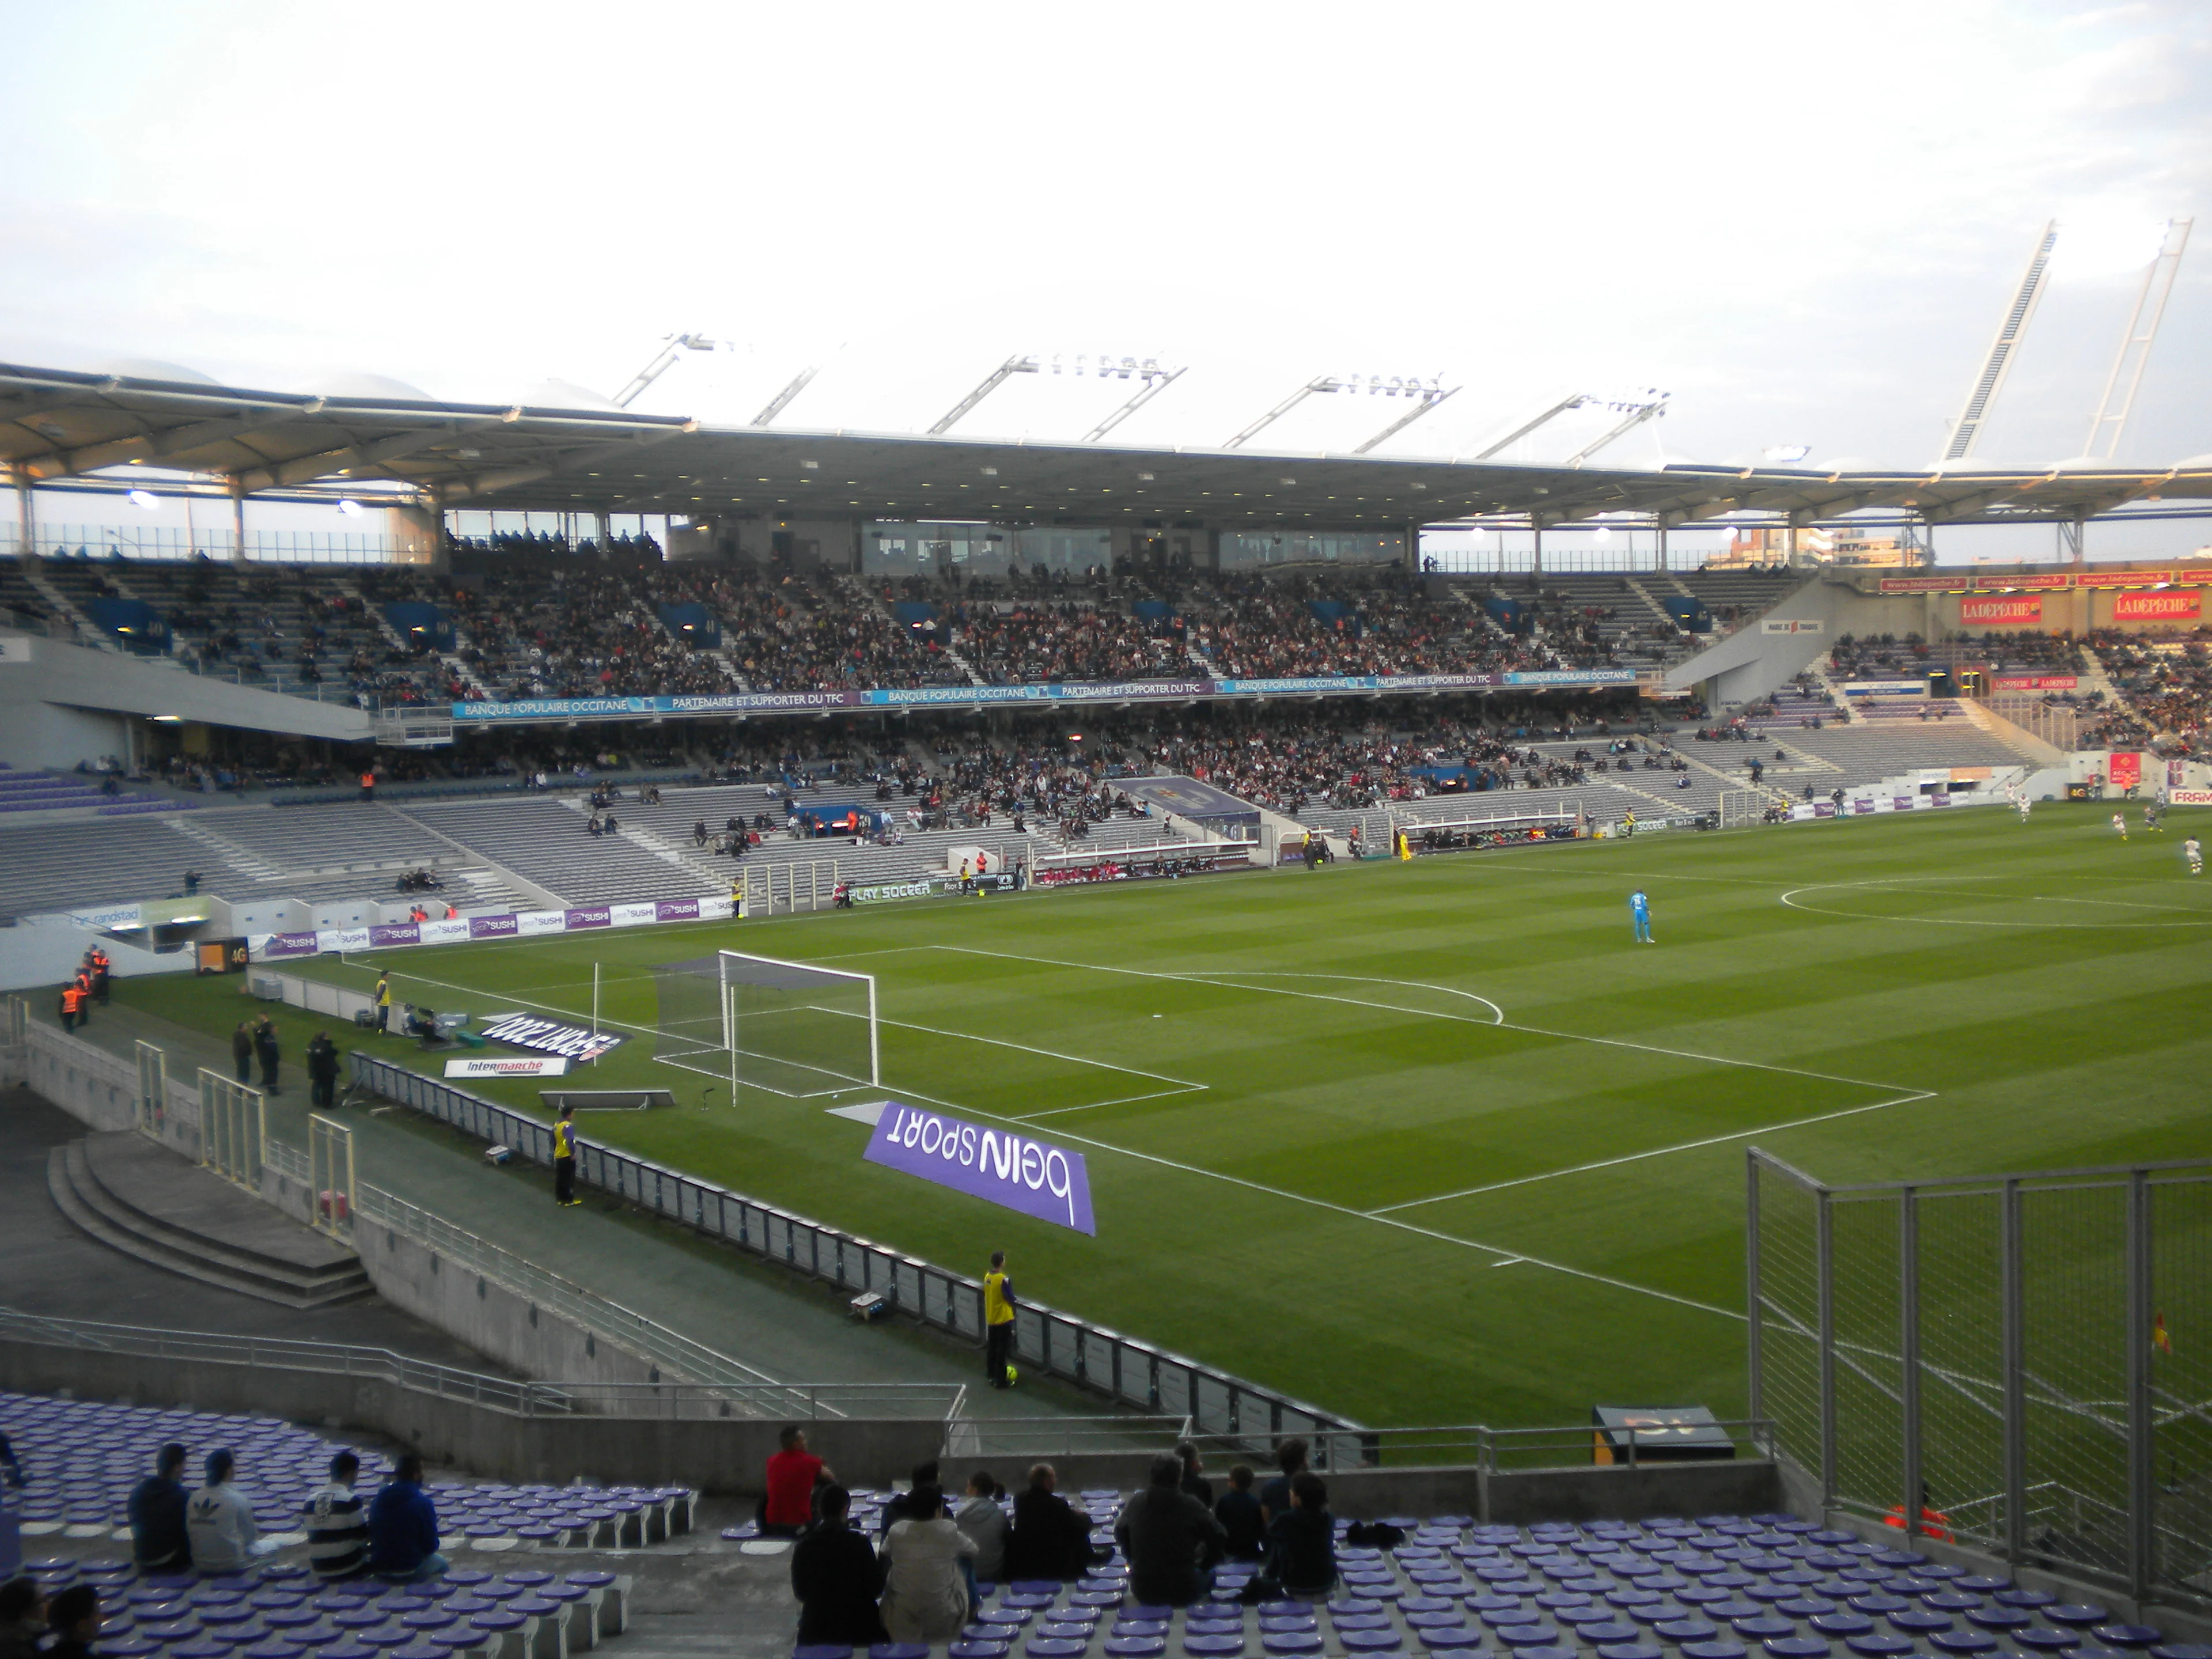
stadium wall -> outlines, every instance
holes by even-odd
[[[0,653],[0,759],[17,766],[67,766],[107,753],[129,759],[132,720],[155,717],[346,742],[368,741],[374,734],[370,714],[341,701],[320,702],[266,691],[187,671],[167,659],[148,659],[21,635],[6,635]]]
[[[191,951],[156,953],[116,938],[79,927],[64,918],[48,916],[0,930],[0,991],[54,990],[72,976],[91,945],[98,941],[111,957],[112,974],[118,977],[191,972],[194,956]]]

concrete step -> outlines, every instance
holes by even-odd
[[[367,1275],[355,1254],[285,1218],[245,1193],[136,1135],[92,1136],[49,1153],[48,1188],[65,1217],[89,1236],[141,1261],[180,1275],[290,1307],[310,1310],[347,1302],[372,1293]],[[146,1152],[173,1167],[147,1168]],[[149,1182],[161,1182],[161,1195],[149,1197]]]

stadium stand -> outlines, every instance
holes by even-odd
[[[2212,630],[2202,629],[2150,635],[2100,629],[2087,640],[2122,705],[2100,718],[2082,740],[2088,745],[2119,747],[2157,742],[2162,753],[2201,757],[2212,750]]]

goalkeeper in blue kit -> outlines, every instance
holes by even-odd
[[[1639,888],[1632,893],[1629,902],[1636,942],[1656,943],[1652,937],[1650,924],[1650,902],[1647,894]]]

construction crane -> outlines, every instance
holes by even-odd
[[[688,333],[667,336],[660,352],[611,399],[617,406],[626,408],[647,389],[676,360],[683,350],[711,351],[717,349],[718,343],[702,335]]]
[[[1988,415],[2008,374],[2019,344],[2047,285],[2050,260],[2059,234],[2056,220],[2046,222],[2013,297],[2003,313],[1978,373],[1954,425],[1943,459],[1948,463],[1970,457],[1986,423]]]
[[[1225,442],[1224,448],[1238,448],[1311,395],[1367,391],[1370,395],[1410,396],[1417,400],[1414,408],[1352,451],[1355,454],[1367,453],[1462,388],[1442,389],[1439,377],[1395,377],[1386,381],[1380,377],[1354,375],[1345,379],[1324,374],[1308,382]]]
[[[2146,269],[2116,357],[2091,422],[2083,453],[2088,457],[2112,460],[2132,408],[2193,223],[2192,218],[2177,218],[2167,221],[2160,250]]]

